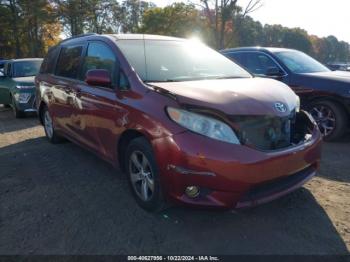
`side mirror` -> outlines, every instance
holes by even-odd
[[[95,86],[110,87],[112,83],[112,82],[109,70],[99,69],[91,69],[93,70],[89,70],[86,74],[85,81],[88,85]]]
[[[5,77],[4,73],[0,68],[0,77]]]
[[[283,74],[279,68],[277,67],[270,67],[267,69],[266,76],[274,78],[278,78],[283,76]]]

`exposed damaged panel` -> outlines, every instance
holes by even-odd
[[[232,123],[239,135],[241,142],[246,145],[259,150],[276,150],[286,148],[300,143],[306,140],[313,128],[313,124],[307,115],[303,112],[298,113],[292,112],[289,116],[285,117],[271,116],[231,116],[230,119]]]

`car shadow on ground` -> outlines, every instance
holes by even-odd
[[[324,143],[323,146],[321,169],[319,173],[320,176],[325,178],[331,180],[350,183],[350,160],[349,162],[350,156],[350,133],[348,133],[343,139],[337,142],[331,143]]]
[[[7,254],[223,254],[348,254],[346,246],[336,230],[327,214],[308,190],[301,189],[281,199],[267,205],[244,211],[211,211],[177,207],[173,207],[159,214],[148,213],[138,207],[129,190],[126,179],[121,173],[116,171],[108,164],[86,151],[71,143],[56,145],[49,144],[45,138],[41,137],[0,148],[0,197],[1,201],[0,238],[0,254]]]
[[[25,129],[34,127],[40,124],[38,119],[36,113],[27,113],[26,112],[25,117],[17,119],[15,117],[12,112],[12,108],[8,108],[0,107],[0,135],[6,133],[13,132]]]

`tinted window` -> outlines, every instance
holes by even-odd
[[[120,70],[119,88],[119,89],[124,90],[126,90],[130,88],[130,85],[128,80],[124,73],[121,71]]]
[[[193,41],[174,41],[152,40],[119,40],[117,44],[127,59],[130,64],[136,71],[142,80],[148,82],[185,81],[207,79],[230,78],[242,77],[247,78],[252,77],[245,70],[224,56],[200,43]]]
[[[276,64],[271,58],[264,54],[260,53],[245,53],[244,55],[246,59],[243,62],[245,67],[252,73],[258,75],[266,75],[269,68],[279,68]]]
[[[56,75],[69,78],[77,78],[79,70],[80,60],[83,48],[83,46],[73,46],[69,47],[62,47],[59,58],[57,64],[56,71]]]
[[[117,63],[116,57],[112,51],[109,47],[102,43],[89,43],[87,54],[84,60],[82,74],[82,79],[85,79],[86,74],[89,70],[96,69],[104,69],[110,72],[111,78],[112,78],[112,82],[115,83],[115,75]]]
[[[227,56],[233,60],[241,65],[243,65],[243,57],[241,53],[229,53],[225,55]]]
[[[47,74],[53,73],[55,64],[55,62],[59,48],[55,47],[54,48],[50,48],[47,55],[44,60],[42,64],[40,69],[40,73],[49,73]]]

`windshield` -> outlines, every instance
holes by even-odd
[[[23,77],[34,76],[38,74],[42,62],[41,60],[37,60],[35,61],[29,61],[15,62],[14,64],[13,73],[13,77]]]
[[[274,54],[288,67],[288,69],[294,73],[309,73],[322,72],[326,72],[330,71],[328,68],[309,56],[301,52],[297,51],[282,51]]]
[[[192,41],[137,40],[121,40],[116,43],[125,56],[132,67],[134,68],[141,79],[146,82],[160,82],[183,81],[225,78],[249,78],[251,75],[227,58],[202,44]]]

